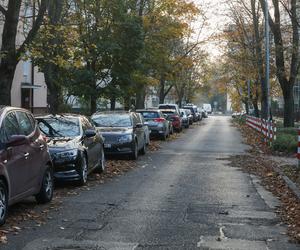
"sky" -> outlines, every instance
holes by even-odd
[[[208,51],[212,59],[218,59],[222,51],[217,40],[210,38],[214,35],[222,31],[227,21],[226,15],[226,10],[227,6],[224,2],[226,0],[193,0],[193,2],[199,6],[204,12],[207,19],[207,24],[202,30],[200,37],[201,40],[208,40],[205,45],[206,50]],[[201,18],[195,22],[193,26],[196,33],[194,37],[197,37],[201,26],[202,22]]]

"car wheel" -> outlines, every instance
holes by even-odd
[[[101,173],[105,171],[105,158],[104,149],[102,146],[101,153],[101,158],[100,158],[98,167],[96,168],[96,172]]]
[[[161,140],[165,141],[167,138],[167,136],[165,132],[161,137]]]
[[[144,155],[146,154],[146,138],[144,138],[144,143],[142,149],[140,151],[141,154]]]
[[[79,185],[81,185],[81,186],[86,184],[87,180],[88,172],[88,168],[86,156],[83,153],[81,160],[81,165],[79,169],[79,173],[80,177],[79,181]]]
[[[42,184],[40,191],[35,197],[37,202],[41,204],[43,204],[51,201],[53,196],[54,183],[53,176],[52,168],[48,167],[45,172],[43,177]]]
[[[138,156],[138,146],[136,140],[134,143],[134,147],[133,151],[130,155],[130,158],[133,160],[137,160]]]
[[[8,205],[8,192],[7,187],[3,181],[1,179],[0,181],[0,225],[3,225],[5,223],[7,215]]]

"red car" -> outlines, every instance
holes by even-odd
[[[31,113],[24,109],[8,107],[0,107],[0,225],[4,224],[7,214],[8,206],[21,200],[29,196],[34,195],[38,203],[45,203],[51,201],[53,194],[53,170],[47,145],[37,125],[37,123]]]
[[[167,109],[165,110],[161,110],[161,112],[165,115],[166,119],[172,122],[173,129],[177,132],[181,132],[183,128],[182,127],[182,117],[181,119],[180,114],[177,113],[176,110],[171,110]]]

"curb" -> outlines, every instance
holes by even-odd
[[[272,166],[275,172],[276,172],[281,175],[287,185],[292,191],[299,200],[300,200],[300,190],[297,185],[284,174],[282,170],[277,167],[273,166]]]

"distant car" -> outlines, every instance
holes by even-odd
[[[212,112],[212,109],[211,104],[207,103],[204,103],[203,106],[202,106],[205,111],[209,114],[213,113]]]
[[[153,137],[158,137],[162,139],[162,140],[166,140],[170,133],[172,128],[172,124],[167,120],[165,118],[161,110],[157,109],[141,109],[135,111],[139,113],[144,117],[146,123],[151,131],[150,134]]]
[[[144,133],[146,138],[146,145],[149,145],[150,143],[150,132],[151,132],[149,128],[148,123],[146,123],[144,117],[141,115],[143,114],[137,113],[138,117],[139,123],[143,124]]]
[[[8,206],[21,200],[29,196],[34,195],[38,203],[45,203],[51,201],[53,194],[53,169],[50,156],[48,151],[47,144],[42,135],[32,114],[26,110],[18,108],[8,107],[0,107],[0,225],[4,224],[6,219]]]
[[[180,114],[180,110],[178,105],[176,104],[159,104],[158,107],[160,110],[174,110],[176,111],[179,116]]]
[[[187,109],[189,109],[190,110],[192,115],[193,115],[193,122],[196,122],[200,120],[200,118],[197,108],[197,106],[192,104],[190,105],[186,105],[182,108]]]
[[[189,124],[192,125],[193,123],[194,118],[193,117],[192,113],[190,109],[186,109],[184,107],[184,111],[185,109],[186,111],[188,115],[189,120]]]
[[[182,124],[185,128],[189,128],[190,123],[188,113],[186,109],[180,109],[180,115],[182,119]]]
[[[181,132],[182,130],[182,118],[180,117],[180,113],[178,114],[176,110],[170,110],[166,109],[168,110],[161,110],[161,111],[165,116],[166,114],[166,119],[172,122],[173,129],[177,132]]]
[[[84,185],[87,181],[88,174],[95,170],[101,172],[105,170],[104,143],[104,139],[86,117],[81,115],[65,114],[63,115],[49,115],[36,117],[40,129],[47,139],[49,150],[54,166],[54,176],[56,180],[78,181],[80,185]]]
[[[203,113],[202,114],[202,118],[208,118],[208,114],[206,110],[202,108],[198,108],[199,112]]]
[[[138,114],[134,112],[101,112],[93,114],[91,118],[93,122],[104,138],[105,138],[104,149],[106,155],[128,155],[132,159],[136,160],[140,151],[141,155],[146,153],[146,147],[147,139],[144,130],[144,126],[139,120]]]

